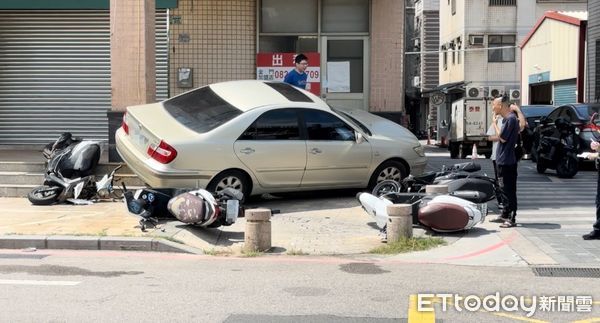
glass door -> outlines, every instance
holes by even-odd
[[[368,51],[369,45],[367,36],[349,37],[343,37],[323,36],[321,50],[321,63],[322,87],[321,92],[324,99],[332,106],[338,108],[350,108],[368,110],[369,77],[368,64],[369,60]]]

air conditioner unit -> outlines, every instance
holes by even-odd
[[[420,87],[421,83],[420,78],[420,76],[415,76],[414,78],[413,76],[413,81],[412,83],[413,87]]]
[[[488,91],[488,95],[493,98],[495,98],[501,96],[505,93],[505,88],[502,86],[490,86]]]
[[[515,101],[517,101],[521,99],[521,93],[519,89],[511,89],[510,92],[510,100]]]
[[[467,87],[466,92],[466,97],[469,99],[477,99],[482,98],[485,96],[484,89],[483,87],[479,87],[473,86],[471,87]]]
[[[469,35],[469,44],[473,46],[483,46],[484,44],[484,36],[482,35]]]

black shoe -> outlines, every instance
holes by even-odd
[[[582,236],[583,239],[586,240],[600,240],[600,231],[596,230],[595,230],[591,232]]]

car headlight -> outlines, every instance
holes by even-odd
[[[413,147],[413,149],[417,154],[418,155],[421,157],[425,157],[424,147],[422,145],[418,145],[420,146]]]

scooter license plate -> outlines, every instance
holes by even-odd
[[[237,200],[227,200],[226,217],[226,222],[230,223],[234,223],[237,219],[239,214],[239,201]]]

